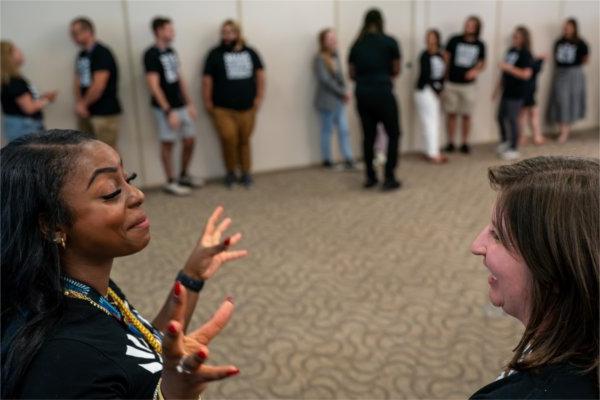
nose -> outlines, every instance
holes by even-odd
[[[488,228],[488,226],[486,226],[478,235],[472,243],[470,247],[470,250],[474,255],[483,256],[486,254],[486,250],[484,238],[486,232]]]
[[[131,208],[135,208],[140,207],[143,203],[145,199],[145,196],[143,192],[138,188],[132,185],[129,185],[130,193],[128,200],[128,207]]]

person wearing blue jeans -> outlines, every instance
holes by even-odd
[[[321,126],[321,152],[324,167],[329,168],[333,167],[331,153],[331,137],[333,129],[337,127],[340,149],[345,161],[345,169],[354,169],[353,155],[349,139],[349,131],[345,108],[345,104],[349,99],[339,57],[337,55],[337,41],[335,32],[328,28],[321,31],[318,38],[320,50],[314,61],[314,68],[318,83],[315,101],[315,105],[320,114]]]

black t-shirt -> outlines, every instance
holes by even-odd
[[[532,64],[532,74],[531,78],[527,81],[527,91],[532,94],[535,93],[537,86],[537,79],[538,75],[542,68],[544,60],[540,58],[534,58]]]
[[[171,108],[177,108],[182,107],[186,104],[181,91],[179,74],[180,66],[178,56],[174,49],[169,47],[165,49],[160,49],[156,46],[152,46],[146,50],[144,57],[144,65],[146,73],[155,72],[159,74],[160,78],[160,86]],[[155,107],[160,107],[153,95],[150,103]]]
[[[503,96],[507,98],[516,99],[522,98],[525,96],[528,86],[528,80],[520,79],[512,75],[505,72],[502,76]],[[506,54],[504,61],[518,68],[532,68],[533,62],[533,58],[530,52],[525,49],[519,49],[511,47]]]
[[[1,91],[1,97],[2,111],[7,115],[28,117],[40,120],[43,118],[43,113],[39,111],[33,114],[26,114],[19,106],[15,100],[24,94],[29,93],[34,100],[39,99],[39,95],[36,89],[30,85],[28,81],[21,77],[14,77],[6,84],[2,84]]]
[[[246,110],[252,108],[257,92],[256,71],[264,68],[263,64],[259,56],[252,48],[244,46],[240,51],[234,51],[227,46],[221,45],[214,48],[209,52],[205,62],[203,74],[213,77],[213,88],[212,99],[214,106],[238,110]]]
[[[448,77],[450,82],[457,83],[468,83],[474,81],[465,79],[466,72],[471,69],[479,62],[485,60],[485,46],[483,42],[477,39],[473,42],[465,40],[464,35],[457,35],[450,39],[446,47],[446,51],[448,51],[450,55],[449,62],[449,73]]]
[[[400,61],[401,55],[400,46],[396,40],[390,36],[384,34],[368,33],[364,37],[355,42],[350,51],[349,62],[354,67],[357,92],[363,89],[377,89],[392,90],[392,85],[393,61]]]
[[[134,334],[115,318],[104,313],[86,301],[66,297],[67,305],[63,319],[48,337],[29,367],[21,387],[20,398],[97,398],[124,398],[147,399],[152,398],[163,368],[161,356],[154,352],[144,340]],[[125,299],[114,283],[110,285],[121,298]]]
[[[117,65],[110,49],[100,43],[96,43],[90,51],[82,50],[78,55],[76,61],[76,70],[79,77],[80,93],[83,97],[91,85],[93,80],[93,73],[97,71],[109,71],[109,78],[105,88],[99,99],[88,107],[89,111],[91,115],[110,115],[119,114],[121,111],[120,103],[117,97],[118,73]]]
[[[420,58],[420,74],[417,83],[417,88],[420,90],[424,89],[428,84],[432,89],[438,93],[443,89],[443,84],[445,73],[445,62],[441,53],[430,54],[428,51],[422,51]]]
[[[569,40],[563,37],[556,42],[554,46],[554,59],[557,66],[565,67],[569,67],[581,65],[583,63],[583,59],[589,54],[589,50],[587,44],[581,39],[574,41]]]

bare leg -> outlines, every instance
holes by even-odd
[[[462,115],[462,140],[463,144],[468,144],[468,138],[470,130],[471,123],[471,119],[470,115]]]
[[[519,144],[522,145],[526,145],[528,142],[528,138],[526,134],[527,123],[528,121],[528,117],[530,114],[531,107],[522,107],[522,108],[519,115],[519,121],[518,121],[520,128],[521,135],[520,136]]]
[[[533,140],[536,145],[540,145],[545,143],[545,141],[542,132],[541,133],[540,114],[539,107],[534,105],[529,110],[529,118],[531,126],[531,129],[533,133]]]
[[[563,144],[567,142],[570,132],[570,125],[567,123],[560,123],[559,126],[560,130],[560,134],[559,139],[558,138],[559,143]]]
[[[182,159],[181,174],[182,176],[187,175],[188,170],[191,160],[194,148],[195,141],[194,138],[184,138],[182,145]]]
[[[168,181],[170,181],[174,178],[173,174],[172,159],[172,153],[173,143],[169,142],[161,142],[161,159],[166,176]]]

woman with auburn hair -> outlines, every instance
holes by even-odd
[[[484,265],[489,271],[489,296],[492,303],[523,323],[525,330],[508,365],[498,379],[473,394],[473,399],[523,398],[558,399],[598,399],[599,326],[600,189],[599,184],[600,164],[597,159],[558,157],[537,157],[509,165],[493,167],[489,169],[489,180],[498,193],[489,225],[480,233],[471,246],[471,252],[482,257]]]
[[[44,130],[42,109],[55,100],[59,92],[53,91],[39,95],[37,91],[19,71],[25,60],[22,51],[11,42],[7,41],[0,41],[1,80],[1,100],[3,116],[3,131],[6,139],[10,141],[27,134]]]
[[[144,194],[131,183],[137,174],[126,174],[121,158],[112,147],[81,132],[66,130],[53,130],[23,137],[10,143],[0,151],[1,169],[1,233],[2,398],[139,398],[196,399],[209,382],[237,374],[239,370],[233,366],[213,366],[207,364],[208,344],[228,322],[234,307],[231,298],[226,299],[210,320],[195,332],[186,332],[204,282],[213,276],[223,263],[246,256],[246,251],[230,251],[229,247],[242,239],[239,233],[223,240],[222,235],[231,223],[229,217],[219,222],[223,212],[221,206],[214,211],[190,256],[175,280],[164,305],[151,322],[141,316],[110,277],[114,259],[141,251],[150,241],[149,221],[142,208]]]
[[[334,30],[327,28],[321,31],[318,36],[319,51],[314,60],[314,69],[317,79],[317,88],[315,100],[315,106],[319,112],[321,123],[321,151],[323,166],[327,168],[332,168],[331,147],[331,135],[335,125],[338,132],[340,149],[345,161],[344,164],[346,169],[354,169],[353,155],[349,139],[349,131],[345,105],[350,99],[343,74],[341,62],[337,50],[337,38]]]
[[[206,110],[210,114],[221,141],[226,174],[224,182],[229,189],[237,182],[248,188],[254,183],[251,174],[251,153],[250,140],[255,124],[256,114],[260,107],[264,98],[265,82],[264,65],[257,52],[247,45],[238,23],[232,20],[226,20],[221,27],[221,43],[209,51],[205,63],[202,81],[202,96]]]

